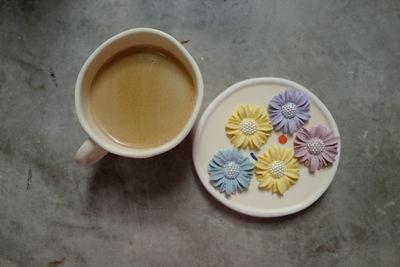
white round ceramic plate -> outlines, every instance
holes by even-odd
[[[285,90],[289,87],[295,88],[308,94],[311,100],[310,109],[311,119],[303,126],[307,128],[320,124],[330,129],[339,137],[339,132],[336,124],[331,114],[319,98],[306,88],[294,82],[279,78],[254,78],[234,84],[219,95],[208,107],[202,116],[196,129],[193,148],[193,160],[199,179],[211,195],[228,207],[241,213],[258,217],[273,217],[282,216],[294,213],[306,208],[316,201],[327,189],[335,175],[340,156],[340,141],[336,161],[332,166],[324,168],[312,174],[305,166],[301,164],[300,179],[281,196],[273,193],[269,190],[259,190],[254,174],[248,190],[228,196],[212,186],[207,170],[209,161],[217,151],[234,148],[225,132],[225,123],[239,104],[250,104],[267,106],[272,97]],[[267,142],[258,152],[253,152],[257,155],[264,152],[273,145],[277,145],[293,149],[294,136],[284,135],[289,138],[285,145],[278,144],[278,137],[283,133],[273,131]],[[251,159],[249,150],[242,150],[243,154]]]

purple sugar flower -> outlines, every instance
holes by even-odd
[[[318,127],[313,127],[309,130],[302,128],[297,132],[294,142],[295,155],[305,166],[309,167],[312,172],[316,171],[323,167],[330,165],[335,161],[335,158],[338,153],[338,144],[339,138],[338,136],[334,136],[333,132],[321,125],[316,126]]]
[[[284,91],[273,97],[268,106],[269,115],[271,123],[276,130],[281,130],[286,133],[293,133],[297,131],[304,123],[310,119],[309,110],[309,106],[310,104],[308,95],[300,91],[296,90],[292,88],[288,88],[288,89]]]

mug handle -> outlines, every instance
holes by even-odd
[[[98,145],[93,141],[89,138],[83,143],[77,152],[75,156],[75,160],[79,165],[84,166],[88,166],[96,162],[105,156],[108,152]]]

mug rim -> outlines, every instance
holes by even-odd
[[[170,35],[162,31],[151,28],[135,28],[126,30],[111,37],[105,41],[95,49],[85,61],[79,73],[75,86],[75,106],[78,119],[83,129],[94,142],[108,152],[122,156],[134,158],[146,158],[158,155],[170,150],[182,142],[184,138],[188,135],[194,124],[198,115],[202,103],[204,87],[201,73],[197,64],[193,58],[183,45]],[[104,141],[104,138],[98,135],[96,130],[91,127],[88,122],[87,116],[83,110],[83,105],[81,94],[83,81],[88,69],[90,65],[100,52],[113,43],[124,37],[140,33],[148,33],[160,36],[168,40],[180,50],[188,62],[193,73],[193,77],[196,88],[196,98],[194,106],[190,116],[182,130],[172,139],[166,143],[159,146],[147,149],[141,149],[131,148],[123,149],[111,142]]]

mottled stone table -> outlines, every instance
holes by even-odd
[[[56,0],[51,1],[1,0],[0,6],[0,266],[399,266],[400,260],[400,133],[400,4],[399,0],[311,1],[284,0],[280,1],[213,0],[203,1],[140,1],[118,0],[78,1]],[[342,156],[336,178],[322,198],[309,208],[295,215],[273,219],[257,219],[241,215],[227,209],[216,201],[203,189],[196,176],[191,159],[192,136],[188,138],[174,150],[152,159],[136,160],[109,155],[93,167],[84,168],[74,164],[73,155],[85,137],[74,111],[74,83],[79,70],[88,55],[107,38],[126,29],[142,26],[153,27],[166,31],[180,40],[190,40],[184,45],[199,63],[205,82],[205,97],[202,110],[226,87],[243,79],[261,76],[273,76],[291,79],[309,88],[320,97],[334,115],[342,135]]]

